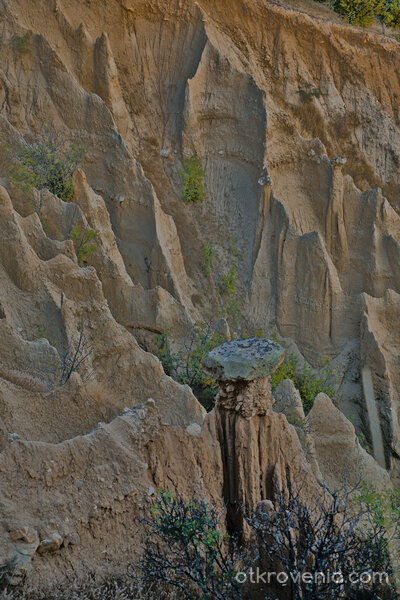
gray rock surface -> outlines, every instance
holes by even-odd
[[[285,351],[279,344],[271,340],[263,338],[250,338],[226,342],[211,351],[206,357],[204,361],[204,365],[211,375],[220,381],[251,381],[255,379],[264,378],[274,372],[284,359]]]

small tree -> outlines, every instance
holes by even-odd
[[[192,600],[240,600],[242,596],[242,585],[236,581],[235,576],[240,567],[242,558],[237,543],[222,532],[221,516],[204,502],[195,498],[187,501],[166,491],[160,491],[151,509],[151,519],[143,521],[148,529],[148,537],[144,546],[144,554],[141,562],[142,582],[147,585],[156,582],[163,582],[172,589],[179,589],[185,599]]]
[[[51,137],[46,137],[30,144],[24,145],[17,150],[16,162],[11,165],[8,173],[11,183],[16,187],[25,192],[38,192],[38,198],[34,200],[35,211],[40,214],[43,202],[43,193],[45,188],[66,202],[71,200],[74,192],[72,181],[72,175],[81,162],[86,151],[83,147],[75,144],[68,147],[61,138]]]
[[[182,344],[180,349],[174,353],[172,348],[173,340],[169,332],[155,336],[154,340],[157,346],[156,354],[162,363],[166,373],[180,383],[188,385],[192,388],[193,392],[207,410],[212,410],[218,390],[218,385],[215,379],[207,374],[203,366],[203,361],[208,353],[224,341],[223,337],[215,332],[210,324],[203,323],[194,326],[188,337]]]
[[[30,52],[31,52],[30,41],[30,36],[28,32],[22,36],[14,35],[13,40],[14,46],[18,53],[21,54],[26,54]]]
[[[220,284],[220,289],[221,293],[229,296],[233,296],[235,294],[236,290],[237,278],[238,280],[236,269],[233,265],[226,274],[222,276]]]
[[[91,242],[97,238],[98,232],[94,230],[89,229],[83,230],[77,225],[71,230],[69,238],[73,241],[76,255],[79,263],[81,264],[85,264],[89,256],[93,253],[97,251],[97,246]]]
[[[182,199],[187,203],[195,203],[204,200],[204,178],[205,174],[200,161],[196,153],[194,153],[191,158],[184,160],[184,169],[179,172],[180,175],[184,180],[182,192]]]

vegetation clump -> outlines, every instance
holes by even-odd
[[[76,255],[78,260],[79,264],[85,264],[89,256],[93,253],[97,251],[97,247],[92,241],[96,239],[98,235],[97,231],[90,229],[83,230],[77,225],[71,230],[69,238],[73,241]]]
[[[227,273],[223,274],[221,279],[220,286],[221,293],[229,296],[233,296],[236,291],[236,285],[238,277],[237,276],[236,270],[234,266],[232,266]]]
[[[200,161],[196,153],[194,153],[191,158],[184,160],[184,169],[179,172],[180,175],[183,179],[182,198],[185,203],[191,204],[203,201],[205,196],[204,187],[204,178],[205,174]]]
[[[16,159],[9,165],[8,172],[9,179],[14,186],[26,193],[33,194],[35,189],[39,192],[39,198],[34,200],[34,205],[36,212],[40,213],[43,201],[43,193],[46,189],[66,202],[71,201],[74,193],[72,175],[82,161],[86,151],[82,146],[75,144],[67,147],[63,141],[51,138],[47,138],[19,147],[16,152]]]
[[[348,23],[364,27],[370,27],[377,16],[383,14],[384,10],[384,0],[334,0],[334,7],[335,11],[342,15]]]
[[[325,393],[332,398],[335,392],[335,388],[337,381],[337,373],[335,368],[331,366],[330,361],[326,360],[323,366],[316,372],[305,360],[299,370],[298,365],[298,358],[293,354],[288,354],[283,362],[273,374],[271,382],[273,391],[283,381],[287,379],[291,379],[300,394],[305,413],[308,414],[312,407],[316,396],[321,392]]]
[[[385,9],[384,13],[383,18],[385,25],[386,25],[395,29],[400,29],[400,0],[391,0],[385,3]]]
[[[214,407],[215,397],[218,391],[218,385],[215,379],[207,374],[203,366],[203,361],[208,353],[223,342],[224,338],[215,332],[211,326],[206,324],[201,324],[194,327],[189,337],[178,351],[173,350],[174,341],[169,331],[155,336],[156,354],[160,360],[166,373],[180,383],[189,385],[198,399],[208,411]]]
[[[240,555],[239,548],[234,539],[223,533],[222,516],[205,502],[196,498],[187,501],[165,490],[160,490],[151,509],[151,520],[145,521],[150,535],[145,547],[141,568],[144,584],[151,584],[161,582],[167,584],[170,588],[180,590],[186,599],[233,600],[242,598],[241,590],[242,586],[236,579]]]
[[[172,590],[180,590],[186,599],[229,600],[253,597],[253,593],[267,600],[277,598],[277,587],[289,590],[292,600],[338,600],[362,598],[373,600],[380,598],[399,599],[394,580],[398,557],[392,552],[390,538],[395,539],[399,533],[399,493],[378,494],[360,486],[335,492],[324,487],[319,494],[305,500],[298,487],[290,486],[284,492],[275,481],[273,505],[265,510],[260,504],[253,513],[240,507],[252,534],[238,546],[237,537],[240,531],[225,535],[220,515],[205,502],[195,498],[188,500],[164,490],[158,493],[150,511],[150,517],[144,521],[147,531],[139,578],[145,585],[163,583]],[[253,576],[261,565],[259,571],[275,575],[275,579],[260,579],[257,586]],[[390,535],[387,526],[387,511],[393,517]],[[285,576],[282,580],[277,577],[278,573]],[[332,572],[341,576],[331,577]]]
[[[21,36],[15,35],[13,38],[13,43],[15,47],[15,48],[19,54],[26,54],[31,52],[30,43],[30,39],[28,31],[25,35]]]
[[[381,22],[383,27],[386,25],[396,30],[400,29],[400,0],[333,0],[326,2],[323,0],[315,0],[319,2],[326,3],[336,12],[342,16],[345,21],[353,25],[368,28],[377,20]],[[307,92],[304,96],[304,101],[308,102],[313,98]],[[303,94],[302,89],[298,93]],[[399,34],[395,35],[398,40]]]
[[[202,268],[204,274],[206,278],[210,279],[212,272],[212,268],[215,257],[215,248],[212,244],[206,243],[202,249],[202,255],[203,259]]]
[[[298,91],[300,98],[303,103],[307,103],[311,102],[314,98],[319,98],[322,96],[322,92],[320,88],[320,87],[307,86],[304,88],[300,88]]]

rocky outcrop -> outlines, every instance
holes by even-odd
[[[309,472],[302,446],[317,476],[335,484],[343,475],[343,454],[349,453],[367,478],[386,479],[361,449],[347,421],[326,398],[313,406],[315,434],[273,412],[265,363],[255,379],[243,386],[249,371],[223,384],[215,415],[203,426],[205,413],[187,386],[180,386],[165,375],[159,361],[147,352],[154,334],[170,330],[182,338],[194,322],[220,319],[219,281],[234,265],[237,278],[235,301],[243,316],[243,329],[278,333],[317,366],[329,355],[342,369],[335,402],[342,413],[353,414],[357,432],[363,431],[370,446],[376,432],[382,435],[381,461],[398,480],[399,432],[399,254],[400,98],[398,41],[261,0],[110,0],[102,3],[58,0],[2,0],[0,8],[0,312],[0,441],[4,495],[0,499],[10,525],[5,534],[9,548],[41,564],[61,550],[74,567],[86,555],[99,565],[104,557],[100,546],[136,518],[140,503],[111,517],[117,502],[100,480],[142,457],[155,438],[154,479],[142,479],[153,489],[160,485],[188,490],[187,480],[199,481],[212,497],[214,478],[221,482],[220,466],[209,455],[213,442],[202,437],[214,418],[224,452],[235,458],[224,466],[235,498],[250,505],[272,494],[273,476],[282,482]],[[46,192],[40,217],[28,199],[7,181],[6,152],[50,129],[69,142],[79,142],[88,149],[81,169],[74,177],[75,196],[68,204]],[[194,206],[181,202],[181,164],[196,151],[205,170],[205,200]],[[63,386],[53,385],[61,356],[76,343],[84,322],[92,350],[82,369]],[[126,417],[115,418],[125,409],[145,402],[151,396],[160,410],[159,422],[144,439],[140,426],[124,431]],[[96,252],[79,266],[70,235],[73,226],[97,230]],[[203,244],[214,246],[213,286],[204,274]],[[91,488],[81,502],[73,480],[89,478]],[[58,474],[56,484],[47,488],[43,466]],[[118,550],[110,541],[114,561],[131,550],[128,542]],[[294,394],[285,383],[276,404],[282,412],[284,396]],[[303,422],[298,402],[285,414]],[[167,450],[169,444],[184,447],[184,459]],[[232,332],[223,320],[217,327],[228,340]],[[41,509],[31,501],[44,484]],[[321,91],[304,103],[305,91],[315,88]],[[105,502],[100,521],[90,512]],[[371,419],[367,400],[372,398],[377,418]],[[26,35],[26,51],[20,51],[17,41]],[[140,476],[128,484],[142,491]],[[332,437],[340,432],[341,451]],[[22,523],[10,522],[20,512]]]
[[[351,488],[363,482],[369,486],[383,491],[390,488],[390,478],[386,470],[377,463],[372,455],[361,446],[352,423],[337,409],[326,394],[321,393],[316,396],[313,407],[307,417],[306,423],[308,434],[311,438],[315,449],[315,456],[324,481],[330,489],[340,489],[344,486]]]
[[[347,364],[337,403],[354,411],[357,426],[368,438],[368,420],[361,379],[363,302],[362,293],[381,300],[387,288],[399,293],[398,252],[399,236],[398,195],[400,134],[398,123],[397,41],[259,0],[237,0],[232,4],[203,0],[178,6],[173,2],[113,1],[96,8],[96,18],[77,1],[67,3],[42,0],[34,6],[26,0],[2,4],[0,134],[5,143],[15,145],[49,126],[89,148],[83,167],[90,186],[102,198],[110,216],[110,226],[122,260],[101,260],[102,284],[114,318],[146,344],[153,332],[177,327],[181,336],[190,321],[212,316],[217,295],[204,292],[201,251],[205,242],[213,244],[218,258],[214,266],[217,280],[237,261],[238,301],[251,329],[273,330],[295,342],[302,354],[316,364],[327,355]],[[182,181],[179,175],[183,158],[197,151],[206,172],[206,200],[193,207],[180,202]],[[380,384],[380,363],[371,363],[376,397],[397,411],[396,376],[388,358],[383,356],[384,368],[391,372],[389,386]],[[38,242],[33,216],[31,242],[44,257],[72,251],[66,239]],[[383,415],[386,459],[395,477],[397,467],[397,436]],[[14,274],[28,286],[37,276],[13,264]],[[28,33],[29,52],[18,53],[13,38]],[[386,317],[376,333],[380,347],[388,341]],[[16,209],[26,217],[33,209],[12,199]],[[80,185],[79,202],[85,196]]]
[[[19,583],[26,575],[32,589],[38,588],[45,582],[49,587],[72,568],[78,577],[98,568],[102,574],[125,572],[126,565],[134,563],[140,555],[143,531],[139,517],[152,501],[157,489],[169,488],[189,498],[194,494],[222,510],[222,472],[219,446],[215,439],[212,421],[208,419],[203,428],[172,428],[164,423],[154,400],[149,401],[126,410],[108,424],[102,423],[91,433],[57,444],[19,440],[12,441],[0,455],[0,505],[2,516],[0,532],[0,564],[11,563],[11,583]],[[18,477],[9,477],[9,473],[18,473]]]
[[[295,428],[306,457],[318,481],[332,490],[350,489],[357,486],[362,482],[373,488],[384,490],[391,486],[389,473],[379,464],[374,456],[374,447],[369,447],[364,437],[366,448],[362,447],[356,434],[355,427],[324,393],[319,393],[316,397],[310,412],[305,416],[300,395],[291,380],[285,380],[279,384],[274,392],[274,401],[273,410],[286,416],[290,424]]]
[[[1,187],[1,211],[0,230],[3,243],[0,250],[0,275],[4,318],[0,319],[0,328],[4,343],[0,350],[0,416],[9,432],[18,434],[23,438],[56,442],[91,431],[99,421],[110,420],[128,404],[135,404],[151,396],[158,401],[166,422],[185,426],[195,422],[202,423],[205,412],[188,388],[180,386],[165,375],[159,360],[141,349],[127,327],[123,327],[114,317],[128,320],[131,314],[130,327],[147,322],[157,331],[157,326],[165,327],[160,304],[146,306],[146,314],[136,313],[144,306],[134,301],[144,290],[137,292],[127,274],[113,235],[104,202],[88,186],[81,173],[76,178],[77,203],[65,203],[54,197],[48,197],[42,219],[52,218],[55,241],[47,237],[37,216],[33,221],[37,235],[32,237],[32,216],[22,217],[14,210],[9,194]],[[67,389],[59,386],[61,358],[68,349],[73,351],[83,330],[90,351],[80,370]],[[95,256],[91,265],[78,266],[69,233],[74,225],[80,226],[83,231],[90,226],[99,232]],[[182,327],[191,321],[167,292],[159,293],[154,289],[155,296],[164,301],[165,314],[170,322],[182,316]],[[152,310],[159,315],[152,319]]]
[[[210,352],[204,362],[207,369],[220,382],[215,411],[216,428],[222,454],[224,483],[224,500],[227,506],[227,524],[229,530],[238,532],[246,529],[243,517],[244,511],[252,512],[260,501],[274,498],[275,485],[284,491],[296,481],[302,481],[304,494],[317,490],[317,485],[304,455],[295,429],[290,426],[284,415],[275,414],[272,409],[273,400],[270,382],[270,376],[283,360],[285,351],[276,343],[265,339],[254,338],[227,342]]]

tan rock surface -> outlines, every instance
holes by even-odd
[[[208,420],[193,445],[193,436],[181,429],[164,426],[153,401],[126,411],[109,424],[100,424],[90,435],[77,437],[59,444],[39,443],[19,440],[12,442],[0,456],[0,502],[2,517],[0,540],[1,563],[17,555],[18,567],[14,577],[19,578],[28,572],[30,584],[40,586],[41,582],[51,583],[72,568],[78,576],[93,568],[114,573],[121,572],[138,558],[142,531],[139,519],[157,489],[168,488],[190,497],[194,493],[221,508],[222,480],[221,463],[218,444],[214,440],[212,421]],[[16,473],[17,477],[10,478],[10,473]]]
[[[382,490],[387,490],[390,486],[390,478],[388,474],[360,444],[353,425],[334,405],[326,394],[320,393],[316,397],[313,407],[307,417],[307,429],[314,445],[316,459],[324,480],[330,489],[341,489],[344,485],[348,487],[355,486],[363,482],[370,486]]]
[[[154,334],[173,329],[179,338],[195,322],[219,315],[217,292],[204,279],[201,250],[205,242],[216,246],[215,280],[237,263],[237,299],[248,329],[275,330],[316,365],[328,355],[341,365],[342,379],[335,401],[367,436],[370,426],[361,373],[365,366],[371,373],[387,465],[396,481],[399,468],[399,270],[400,92],[398,43],[393,39],[260,0],[108,0],[3,0],[0,9],[0,144],[13,147],[50,129],[89,149],[74,182],[76,194],[69,204],[46,194],[42,222],[17,190],[12,190],[0,155],[0,191],[0,397],[2,485],[0,501],[13,531],[26,527],[38,532],[39,540],[17,542],[51,546],[57,531],[63,540],[61,557],[48,562],[33,550],[39,573],[78,565],[85,554],[98,566],[109,552],[114,565],[134,547],[138,510],[147,489],[163,485],[188,491],[193,480],[217,501],[222,467],[214,456],[214,442],[202,438],[214,417],[199,432],[205,413],[189,389],[166,377],[158,360],[142,348]],[[371,479],[385,477],[359,447],[352,429],[333,405],[319,399],[321,424],[314,438],[321,474],[332,482],[341,479],[344,449]],[[297,434],[284,417],[270,412],[260,426],[245,418],[237,442],[241,449],[261,426],[269,442],[251,448],[264,457],[266,487],[273,472],[302,473],[304,460]],[[53,384],[59,356],[74,344],[84,321],[94,349],[83,370],[60,389]],[[205,168],[206,199],[195,206],[181,202],[181,164],[196,150]],[[128,417],[112,418],[152,396],[162,419],[177,429],[156,424],[147,437]],[[98,230],[97,250],[83,267],[77,264],[69,234],[74,225]],[[301,90],[319,86],[321,96],[303,104]],[[28,52],[18,52],[14,37],[28,35]],[[75,479],[90,482],[87,491],[77,492]],[[9,552],[8,529],[0,537]],[[143,465],[152,463],[151,475],[143,473]],[[111,423],[91,433],[99,421]],[[102,484],[112,480],[112,488],[103,491]]]

